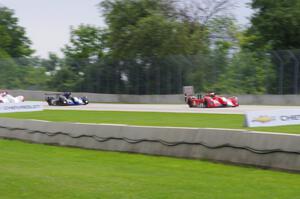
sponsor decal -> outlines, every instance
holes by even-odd
[[[289,121],[294,120],[295,121],[300,120],[300,115],[292,115],[286,116],[288,115],[282,115],[284,116],[280,116],[280,120],[285,121]]]
[[[265,127],[270,126],[291,125],[299,125],[300,123],[300,109],[288,109],[284,110],[275,110],[259,111],[255,111],[247,112],[245,117],[246,125],[249,127]]]
[[[276,119],[275,117],[265,116],[260,116],[256,118],[253,118],[255,119],[251,121],[254,122],[267,123],[272,121]]]

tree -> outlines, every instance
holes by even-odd
[[[300,0],[278,0],[274,1],[262,0],[252,0],[251,7],[256,11],[251,20],[251,26],[248,30],[248,37],[243,47],[250,50],[269,51],[273,56],[274,64],[278,67],[276,75],[279,83],[276,87],[278,88],[278,93],[290,94],[291,93],[298,94],[300,85],[298,80],[300,75],[298,62],[300,61],[297,52],[293,50],[300,48]]]
[[[219,19],[228,17],[230,15],[228,11],[234,7],[236,6],[232,0],[193,0],[189,1],[181,0],[181,5],[177,6],[178,17],[184,21],[195,22],[201,23],[203,25],[207,25],[210,21],[218,18]]]
[[[58,91],[76,91],[76,85],[80,82],[76,74],[75,74],[70,70],[68,68],[64,68],[61,70],[54,76],[52,78],[49,82],[49,87]]]
[[[14,12],[6,7],[1,7],[0,5],[0,56],[5,57],[9,56],[17,58],[21,57],[25,57],[30,55],[34,52],[33,51],[30,47],[31,42],[30,41],[25,34],[25,29],[22,27],[18,25],[18,19],[14,16]]]
[[[254,94],[264,94],[268,91],[272,90],[273,83],[275,78],[275,72],[274,68],[272,64],[270,55],[262,52],[260,53],[244,50],[235,54],[228,64],[228,66],[224,74],[220,75],[220,80],[215,84],[214,89],[219,92],[220,91],[227,93]]]
[[[70,67],[75,73],[85,72],[86,66],[89,62],[93,62],[103,57],[104,53],[103,36],[103,31],[99,28],[89,25],[85,25],[81,24],[78,28],[71,28],[71,33],[70,44],[66,45],[62,50],[64,52],[67,63]]]
[[[35,89],[39,84],[39,88],[44,88],[46,77],[43,68],[39,68],[34,65],[29,58],[33,51],[30,47],[31,42],[30,41],[25,34],[25,29],[18,25],[18,19],[14,15],[13,11],[5,7],[0,7],[0,87],[9,89],[20,88],[28,89],[30,88]]]
[[[165,79],[163,74],[169,74],[169,76],[178,75],[175,71],[179,71],[175,67],[180,67],[174,64],[172,65],[167,62],[171,56],[195,54],[208,49],[208,43],[207,34],[204,27],[199,23],[195,22],[193,24],[179,20],[177,9],[174,1],[170,0],[121,0],[104,0],[101,4],[108,28],[106,32],[106,36],[107,56],[120,62],[119,68],[123,76],[126,76],[126,82],[128,93],[137,93],[141,94],[150,93],[167,93],[167,89],[163,88]],[[169,81],[168,85],[176,86]],[[156,81],[155,85],[150,80]],[[171,87],[169,90],[173,90]]]
[[[108,28],[107,45],[112,55],[116,58],[137,58],[154,56],[155,57],[161,57],[173,54],[191,54],[196,53],[206,47],[206,36],[207,36],[199,24],[194,24],[195,28],[192,32],[187,23],[179,22],[176,17],[176,8],[173,1],[167,0],[138,0],[126,0],[122,1],[118,0],[106,0],[101,3]]]
[[[103,31],[99,28],[91,25],[87,25],[81,24],[79,27],[75,28],[71,27],[71,33],[70,44],[64,46],[66,47],[62,49],[66,57],[71,58],[80,59],[97,58],[101,58],[103,55]]]
[[[47,59],[41,59],[41,63],[40,65],[45,68],[47,72],[53,72],[51,73],[55,72],[56,68],[57,70],[59,66],[60,67],[62,63],[61,64],[62,60],[54,53],[50,52]]]
[[[94,84],[91,82],[85,81],[85,76],[92,71],[89,69],[104,56],[103,31],[99,28],[94,26],[81,24],[79,27],[75,28],[72,27],[71,30],[70,43],[66,45],[62,50],[65,56],[63,60],[57,59],[59,58],[51,54],[48,61],[44,61],[44,65],[48,68],[54,70],[55,66],[59,66],[60,70],[54,71],[53,76],[50,82],[50,87],[62,91],[70,90],[77,91],[83,91],[88,88],[82,84]]]
[[[278,0],[274,1],[266,0],[253,0],[251,4],[252,9],[256,11],[251,20],[251,26],[248,31],[248,35],[251,36],[251,39],[246,46],[252,49],[259,49],[268,48],[273,50],[294,49],[300,49],[300,0]]]
[[[5,60],[3,57],[0,61],[0,87],[8,89],[28,89],[39,90],[47,88],[47,84],[48,78],[45,73],[46,72],[45,68],[39,66],[36,58],[20,58],[16,59],[6,58]]]
[[[212,19],[206,24],[210,38],[210,48],[208,52],[204,54],[200,54],[190,57],[190,65],[193,66],[188,78],[191,85],[194,85],[197,91],[206,92],[216,90],[216,85],[220,80],[223,74],[225,74],[228,69],[228,66],[233,56],[240,50],[239,46],[240,40],[242,34],[234,19],[230,17],[218,18],[219,17]],[[218,90],[219,93],[222,90]]]

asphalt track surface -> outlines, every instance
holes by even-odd
[[[175,105],[165,104],[120,104],[98,103],[91,103],[87,105],[77,106],[48,106],[45,102],[44,108],[52,110],[81,110],[104,111],[124,111],[147,112],[163,112],[186,113],[202,113],[225,114],[244,114],[250,111],[259,111],[291,109],[300,109],[300,106],[271,106],[249,105],[240,105],[239,107],[215,108],[190,108],[184,104]]]

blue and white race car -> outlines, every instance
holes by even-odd
[[[71,92],[65,92],[63,93],[58,93],[44,94],[48,96],[45,99],[49,106],[66,106],[83,105],[87,105],[89,102],[87,98],[88,97],[76,97],[71,95]]]

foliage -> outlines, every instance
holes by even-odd
[[[71,58],[81,59],[94,58],[101,58],[103,55],[103,43],[102,34],[103,36],[102,30],[96,27],[89,25],[85,25],[81,24],[80,26],[76,28],[72,27],[71,29],[71,33],[70,44],[66,45],[64,49],[62,49],[66,57]]]
[[[39,67],[36,65],[30,62],[30,59],[21,59],[23,58],[15,59],[8,58],[6,59],[0,59],[0,87],[8,89],[30,89],[34,90],[39,89],[43,89],[47,88],[47,84],[48,78],[45,73],[46,71],[43,67]]]
[[[46,71],[50,72],[54,72],[62,63],[61,64],[62,60],[54,53],[50,52],[48,56],[48,59],[40,59],[40,65],[45,68]]]
[[[0,86],[3,88],[16,88],[22,85],[18,78],[18,73],[19,69],[14,62],[15,61],[9,58],[5,58],[7,59],[1,59],[0,62]]]
[[[251,7],[256,11],[251,20],[251,26],[247,32],[247,42],[243,46],[244,49],[270,51],[273,56],[273,62],[277,65],[278,69],[276,74],[276,78],[278,82],[278,85],[274,85],[278,93],[283,94],[299,94],[300,85],[297,76],[300,76],[298,68],[299,57],[299,53],[293,50],[300,48],[300,1],[296,0],[288,0],[290,1],[282,0],[273,1],[261,0],[252,0]]]
[[[192,54],[202,50],[206,43],[205,33],[200,25],[200,24],[195,23],[192,30],[190,24],[184,23],[179,21],[174,18],[175,7],[171,1],[142,0],[138,1],[130,0],[121,1],[117,0],[107,0],[101,3],[103,8],[108,26],[108,46],[112,55],[116,58],[138,58],[142,59],[144,57],[161,57],[169,55],[188,54]]]
[[[77,77],[77,75],[68,68],[64,68],[60,70],[59,70],[51,79],[49,82],[49,87],[58,91],[66,91],[75,90],[77,83],[78,85],[79,80]]]
[[[178,71],[187,68],[174,63],[174,57],[178,58],[178,55],[188,55],[206,51],[208,47],[208,42],[206,28],[199,23],[179,20],[174,2],[169,0],[163,0],[159,1],[153,0],[142,0],[138,1],[132,0],[127,0],[123,1],[117,0],[105,0],[101,4],[108,27],[106,38],[108,52],[107,55],[122,65],[116,66],[123,76],[126,76],[127,81],[123,83],[129,93],[149,94],[158,93],[164,94],[174,90],[178,90],[178,84],[173,84],[174,80],[169,78],[178,75]],[[167,78],[163,78],[163,74],[168,74]]]
[[[252,0],[251,7],[256,11],[251,20],[252,25],[249,30],[248,34],[251,35],[253,34],[252,41],[248,43],[248,46],[253,48],[264,48],[264,46],[268,46],[272,49],[278,50],[283,49],[299,49],[300,47],[300,7],[300,0],[278,0],[274,1],[264,0]]]
[[[17,18],[13,16],[15,12],[5,7],[1,7],[0,5],[0,58],[4,58],[8,56],[13,57],[23,57],[28,56],[32,54],[33,50],[30,49],[30,44],[31,44],[30,40],[26,37],[24,28],[18,25],[18,20]],[[3,53],[7,54],[3,56]]]
[[[25,36],[25,29],[18,25],[18,19],[14,15],[13,11],[5,7],[0,7],[0,87],[9,89],[13,89],[17,88],[22,89],[41,89],[46,88],[47,78],[44,68],[37,67],[36,63],[33,62],[34,58],[28,57],[34,52],[30,47],[31,41]]]
[[[219,84],[221,77],[225,74],[233,55],[239,51],[239,35],[241,34],[236,24],[234,19],[228,17],[226,18],[217,18],[212,20],[207,24],[210,37],[210,50],[204,54],[200,54],[189,57],[192,66],[192,72],[189,72],[189,80],[191,85],[194,85],[197,92],[208,92],[212,91],[223,92],[223,89],[218,88],[215,84]]]
[[[274,81],[275,76],[275,72],[273,66],[271,62],[270,55],[264,54],[266,53],[258,54],[257,52],[253,53],[248,51],[242,51],[236,54],[235,54],[231,61],[228,65],[224,73],[220,76],[220,80],[215,86],[217,91],[221,91],[227,93],[266,94],[267,89],[271,89],[272,84]]]
[[[66,45],[62,50],[64,53],[65,57],[62,61],[56,56],[52,54],[49,54],[49,61],[44,61],[45,65],[51,73],[52,77],[49,83],[49,88],[60,91],[65,91],[69,90],[76,91],[81,91],[87,87],[84,84],[85,76],[90,72],[89,69],[93,63],[98,62],[103,56],[103,35],[102,30],[96,27],[89,25],[85,25],[81,24],[78,28],[71,27],[71,33],[70,44]],[[89,82],[87,83],[91,84],[94,82]]]
[[[122,81],[122,73],[121,71],[119,62],[110,58],[111,57],[107,57],[99,61],[89,65],[87,69],[85,74],[84,79],[81,85],[81,89],[88,92],[108,93],[117,94],[124,93],[126,89],[125,86],[126,82]]]
[[[234,19],[227,14],[232,4],[232,0],[203,0],[195,2],[189,2],[170,0],[104,0],[99,5],[107,24],[104,28],[82,24],[77,27],[72,27],[70,33],[70,41],[62,49],[65,57],[59,58],[55,53],[49,53],[49,58],[45,59],[31,57],[30,41],[25,35],[25,29],[17,25],[18,21],[12,10],[0,6],[0,86],[6,88],[48,89],[60,91],[81,91],[105,93],[154,94],[164,94],[181,93],[182,85],[194,85],[197,91],[204,92],[212,91],[234,93],[275,93],[284,89],[281,93],[296,93],[299,82],[295,74],[297,61],[289,52],[284,54],[282,60],[276,60],[279,53],[268,50],[282,48],[298,48],[299,16],[299,1],[293,0],[288,2],[283,0],[272,2],[264,0],[254,0],[251,5],[256,12],[252,19],[252,26],[246,31],[237,25]],[[18,57],[27,58],[20,62],[19,58],[12,61],[11,57]],[[284,67],[282,78],[278,69]],[[283,82],[282,86],[278,85],[279,80]],[[273,66],[271,60],[278,64]]]
[[[180,85],[184,80],[178,81],[178,71],[182,71],[187,68],[179,64],[182,55],[188,55],[197,53],[207,51],[208,47],[207,30],[198,23],[183,22],[176,17],[176,8],[173,1],[165,0],[160,1],[148,0],[139,0],[141,1],[129,0],[122,1],[116,0],[105,0],[100,5],[102,9],[108,26],[105,30],[87,25],[80,25],[79,27],[71,29],[71,35],[70,44],[65,46],[63,50],[65,56],[65,60],[62,66],[65,70],[58,71],[54,74],[51,85],[52,88],[56,88],[54,82],[58,81],[58,83],[77,81],[77,84],[70,85],[70,90],[77,90],[93,92],[126,93],[132,93],[145,94],[178,92]],[[66,76],[59,73],[66,73],[66,70],[71,70],[72,76]],[[68,77],[72,79],[59,80],[60,76]],[[167,78],[162,74],[168,74]]]
[[[83,24],[76,28],[71,28],[71,35],[70,44],[65,46],[63,50],[67,64],[73,72],[77,73],[82,72],[84,73],[88,64],[96,61],[103,57],[103,35],[102,30],[96,27],[88,25],[83,25]]]

